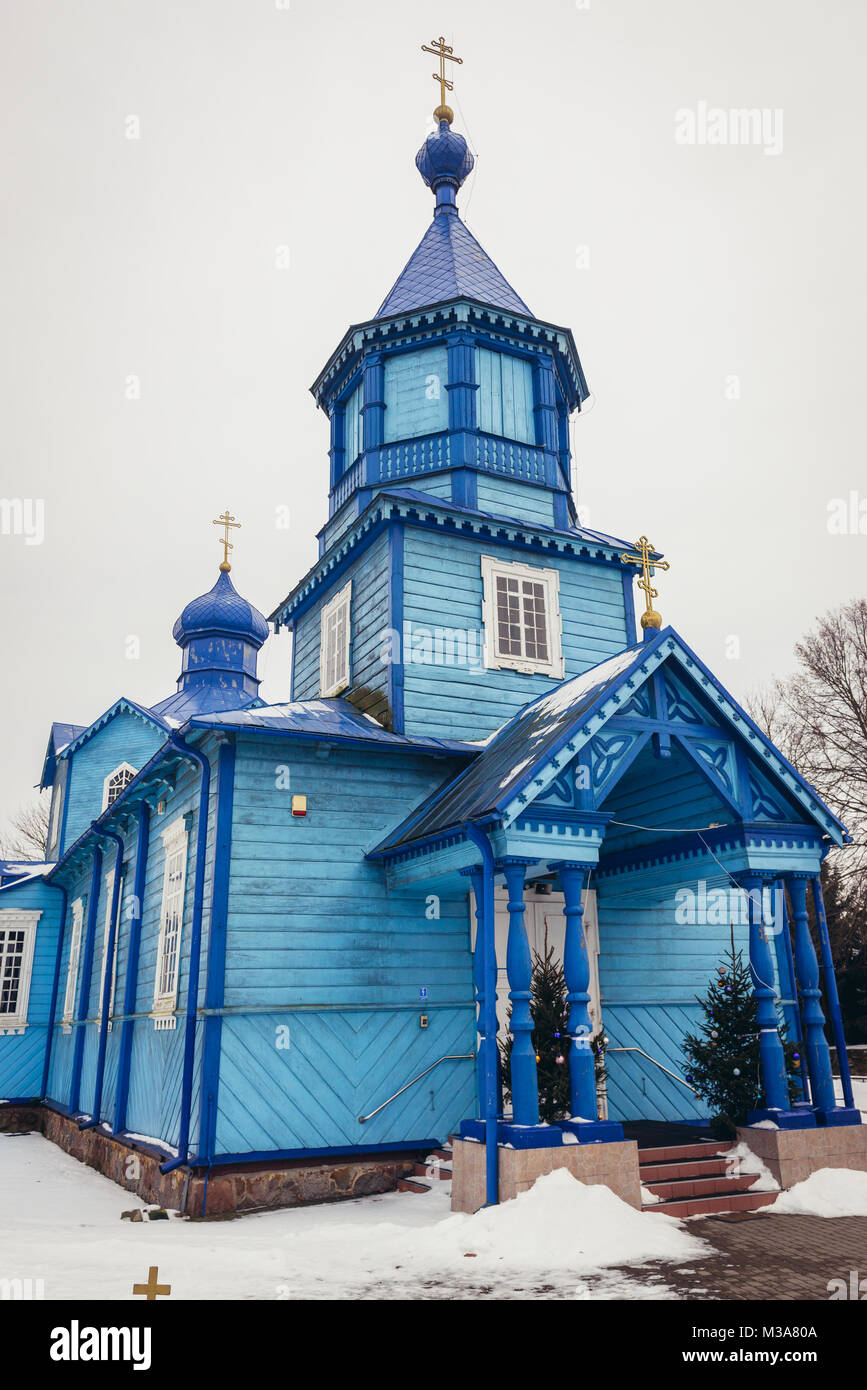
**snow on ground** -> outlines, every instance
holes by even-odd
[[[865,1123],[867,1123],[867,1078],[852,1077],[853,1098],[855,1105],[861,1112]],[[843,1100],[842,1085],[839,1077],[834,1078],[836,1100],[842,1104]]]
[[[779,1191],[779,1184],[762,1160],[751,1150],[746,1142],[742,1141],[728,1149],[719,1151],[719,1156],[726,1158],[728,1171],[736,1176],[757,1174],[759,1180],[750,1188],[750,1192],[769,1191]]]
[[[472,1215],[452,1214],[444,1181],[427,1194],[393,1193],[340,1203],[258,1214],[221,1222],[160,1221],[135,1223],[120,1220],[121,1211],[144,1205],[135,1197],[37,1135],[0,1135],[0,1278],[43,1279],[46,1299],[130,1299],[133,1284],[146,1280],[149,1266],[158,1265],[160,1282],[170,1283],[174,1299],[510,1298],[673,1298],[657,1265],[640,1284],[606,1267],[656,1261],[683,1263],[714,1253],[711,1248],[671,1217],[636,1211],[603,1187],[582,1185],[563,1169],[546,1176],[514,1201]]]
[[[765,1211],[774,1214],[798,1214],[828,1217],[867,1216],[867,1172],[848,1169],[825,1168],[814,1171],[807,1179],[784,1192]]]

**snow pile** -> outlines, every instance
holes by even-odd
[[[563,1170],[553,1172],[515,1200],[470,1216],[452,1214],[446,1182],[436,1182],[427,1194],[390,1193],[337,1203],[264,1212],[225,1222],[120,1218],[130,1208],[146,1213],[148,1204],[63,1152],[39,1134],[0,1137],[0,1277],[44,1278],[46,1299],[133,1299],[132,1286],[145,1280],[149,1266],[158,1266],[160,1281],[172,1285],[172,1300],[422,1298],[668,1298],[674,1296],[654,1267],[638,1282],[606,1267],[655,1260],[684,1263],[714,1253],[674,1218],[630,1208],[605,1187],[585,1187]],[[590,1294],[575,1293],[584,1275],[593,1280]]]
[[[710,1254],[707,1244],[687,1233],[680,1222],[665,1215],[642,1212],[629,1205],[603,1185],[584,1185],[563,1167],[537,1179],[531,1189],[498,1206],[482,1209],[472,1215],[456,1215],[425,1233],[416,1249],[432,1262],[444,1267],[471,1256],[481,1265],[540,1271],[557,1270],[585,1272],[607,1266],[656,1260],[684,1261]]]
[[[780,1195],[766,1211],[773,1214],[800,1214],[827,1217],[867,1216],[867,1172],[847,1169],[822,1168],[815,1171],[805,1180]]]
[[[750,1191],[779,1191],[779,1184],[770,1171],[758,1156],[751,1150],[746,1142],[742,1141],[726,1150],[719,1151],[719,1156],[727,1160],[727,1171],[735,1176],[758,1174],[759,1182],[751,1186]]]

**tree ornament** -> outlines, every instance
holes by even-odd
[[[738,1068],[734,1068],[733,1071],[733,1075],[736,1076],[740,1076],[741,1074],[740,1069]]]
[[[560,1054],[555,1057],[555,1061],[558,1065],[562,1065],[565,1061],[565,1057],[561,1054]]]

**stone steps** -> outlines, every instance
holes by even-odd
[[[668,1148],[639,1150],[640,1175],[643,1186],[662,1200],[644,1203],[643,1210],[681,1217],[756,1210],[774,1201],[778,1193],[751,1191],[758,1179],[756,1174],[740,1174],[728,1171],[728,1162],[725,1153],[721,1154],[715,1145],[699,1143]]]

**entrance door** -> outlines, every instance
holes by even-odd
[[[564,897],[559,893],[537,894],[530,884],[526,890],[525,924],[531,952],[544,955],[547,946],[554,948],[555,959],[562,964],[565,936]],[[509,1007],[509,988],[506,963],[508,929],[507,892],[505,888],[496,888],[495,893],[496,946],[498,967],[497,1014],[501,1035],[506,1035]],[[590,996],[589,1009],[594,1036],[601,1030],[601,1014],[598,971],[599,941],[595,892],[584,893],[584,926],[590,966]]]

